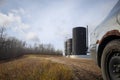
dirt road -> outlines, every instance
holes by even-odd
[[[74,59],[63,57],[46,57],[48,58],[44,58],[50,60],[54,62],[60,63],[70,66],[73,70],[76,77],[76,79],[74,80],[103,80],[102,77],[100,69],[98,68],[92,60],[86,59]]]

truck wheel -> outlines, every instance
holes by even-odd
[[[102,58],[101,61],[101,65],[102,75],[104,80],[120,80],[120,40],[114,40],[110,42],[109,42],[105,48],[103,52]]]

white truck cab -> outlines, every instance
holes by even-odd
[[[91,33],[90,40],[91,38],[90,43],[90,48],[91,54],[94,60],[101,69],[102,71],[102,73],[104,80],[120,80],[120,0],[117,3],[106,18],[101,24],[97,26],[93,32]]]

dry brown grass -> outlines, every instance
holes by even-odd
[[[89,59],[78,58],[76,59],[77,58],[72,58],[58,57],[48,57],[47,60],[51,60],[51,61],[64,64],[70,66],[73,71],[74,75],[75,75],[74,80],[103,80],[102,77],[101,71],[99,67],[95,64],[93,60]]]
[[[31,56],[27,56],[29,57],[24,57],[24,58],[8,62],[4,63],[1,63],[0,66],[0,80],[73,80],[73,78],[74,76],[72,71],[71,68],[66,65],[58,63],[53,62],[45,59],[39,58],[41,57]]]

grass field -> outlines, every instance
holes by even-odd
[[[33,56],[29,56],[16,60],[4,63],[1,63],[0,66],[0,80],[73,80],[73,78],[74,76],[72,71],[71,68],[63,64],[53,62],[39,57]]]
[[[47,56],[31,55],[27,55],[20,58],[18,59],[5,62],[0,62],[0,80],[103,80],[102,78],[100,69],[96,66],[92,60],[86,59],[74,59],[68,58],[57,56]]]

